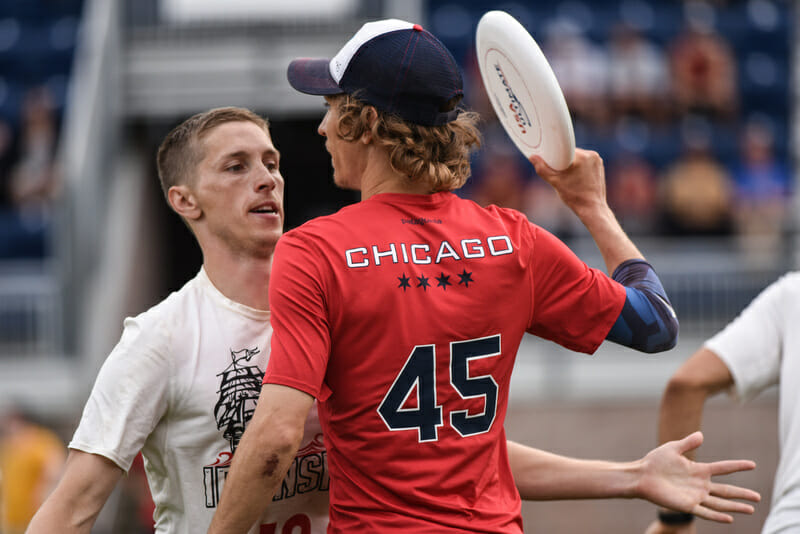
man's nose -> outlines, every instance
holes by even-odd
[[[327,112],[326,112],[318,127],[318,134],[324,137],[327,137],[326,133],[328,117],[329,113]]]
[[[265,189],[270,190],[274,189],[277,183],[277,179],[274,173],[278,171],[272,171],[262,164],[259,169],[258,175],[256,181],[256,189],[260,191]]]

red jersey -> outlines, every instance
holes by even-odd
[[[626,298],[624,288],[602,273],[585,265],[560,241],[516,211],[494,207],[484,208],[448,192],[429,195],[382,194],[309,222],[280,238],[269,283],[273,332],[271,354],[264,382],[294,387],[317,398],[328,454],[330,477],[330,532],[522,532],[520,501],[508,464],[504,428],[511,372],[522,336],[526,331],[577,351],[594,352],[619,316]]]

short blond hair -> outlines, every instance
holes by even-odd
[[[233,122],[251,122],[257,125],[269,135],[269,124],[267,120],[248,109],[236,107],[224,107],[209,110],[192,116],[173,129],[162,142],[157,153],[157,168],[162,191],[166,197],[171,186],[187,183],[194,172],[197,165],[202,161],[204,154],[199,142],[212,130],[222,124]]]
[[[356,141],[370,128],[375,141],[388,149],[392,168],[408,177],[412,181],[428,181],[431,192],[452,191],[462,187],[471,174],[470,155],[481,146],[481,138],[478,126],[479,117],[477,113],[464,111],[453,121],[439,126],[424,126],[408,122],[396,115],[377,110],[377,118],[370,127],[370,110],[375,109],[350,94],[329,97],[332,106],[336,106],[339,115],[338,130],[340,136],[347,141]],[[452,102],[452,108],[457,102]]]

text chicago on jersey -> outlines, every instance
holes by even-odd
[[[386,245],[372,245],[360,246],[348,249],[344,253],[348,268],[360,268],[388,264],[409,263],[421,265],[432,264],[438,264],[447,258],[455,261],[505,255],[513,253],[514,249],[510,238],[505,235],[488,237],[484,239],[478,238],[463,239],[452,244],[446,240],[441,241],[437,247],[427,243],[390,243]]]

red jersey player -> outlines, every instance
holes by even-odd
[[[456,107],[462,96],[462,80],[451,54],[436,38],[416,24],[390,20],[366,24],[332,60],[297,60],[289,66],[289,82],[300,91],[326,96],[329,109],[319,128],[331,155],[336,185],[361,191],[361,201],[330,216],[318,218],[284,235],[278,244],[270,284],[273,333],[271,355],[260,403],[237,452],[211,532],[238,532],[252,522],[254,496],[273,491],[296,448],[298,425],[317,397],[330,467],[331,532],[521,532],[520,497],[511,475],[504,431],[510,377],[520,340],[526,331],[579,351],[592,353],[606,338],[650,353],[674,346],[678,323],[656,274],[621,229],[606,203],[602,161],[596,153],[578,150],[574,164],[564,172],[554,172],[538,159],[533,162],[540,176],[551,183],[592,234],[613,277],[585,265],[561,242],[514,210],[479,206],[452,193],[469,177],[469,154],[479,143],[476,116]],[[713,518],[716,502],[707,490],[671,506]]]

